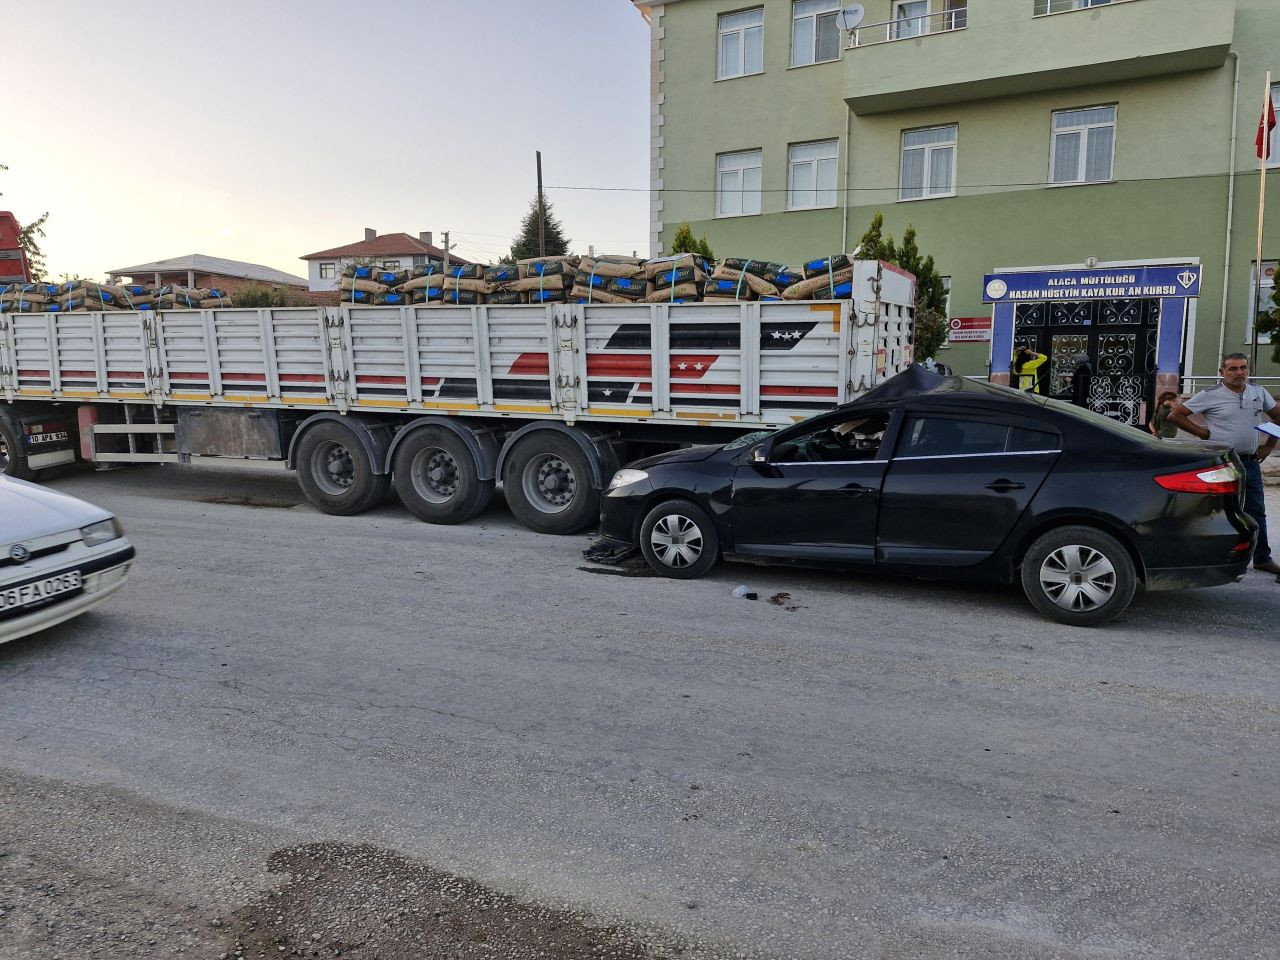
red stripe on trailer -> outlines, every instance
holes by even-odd
[[[197,372],[185,372],[173,371],[168,374],[171,381],[197,381],[202,382],[206,381],[210,378],[207,373]]]
[[[652,358],[648,355],[610,354],[588,354],[586,363],[588,376],[597,377],[625,377],[651,374]]]
[[[224,373],[222,377],[224,382],[232,381],[239,382],[243,382],[266,383],[266,378],[265,374],[248,373]]]
[[[523,353],[517,357],[508,370],[508,374],[517,375],[549,375],[549,356],[544,353]]]
[[[719,359],[719,355],[685,354],[672,354],[670,358],[670,376],[674,379],[699,379],[703,377],[714,362]]]
[[[291,383],[324,383],[326,378],[322,375],[316,374],[280,373],[279,378],[282,383],[286,382]]]
[[[761,396],[813,396],[834,397],[838,395],[838,390],[834,387],[808,386],[761,386]]]
[[[359,375],[357,375],[356,380],[356,384],[391,385],[404,385],[406,381],[404,376]]]
[[[731,384],[701,384],[683,383],[677,384],[673,383],[670,390],[672,396],[695,394],[721,394],[737,396],[740,392],[739,386]]]
[[[20,369],[17,374],[21,377],[49,379],[49,371],[46,369]]]
[[[144,374],[140,371],[108,371],[107,375],[108,379],[127,380],[140,380],[144,379]]]
[[[439,377],[423,377],[421,382],[423,386],[436,386],[443,383],[443,378]]]

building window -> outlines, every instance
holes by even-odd
[[[331,279],[336,277],[336,270],[337,264],[334,262],[323,262],[319,264],[319,277],[322,279]]]
[[[793,0],[792,50],[791,66],[801,66],[840,59],[840,30],[837,20],[841,0]]]
[[[928,0],[896,0],[893,9],[893,37],[897,39],[918,36],[928,32]]]
[[[788,195],[788,209],[793,210],[832,207],[837,203],[838,140],[789,145]]]
[[[1257,261],[1252,261],[1249,294],[1250,311],[1247,322],[1245,343],[1252,343],[1254,336],[1254,323],[1259,311],[1270,311],[1274,306],[1272,298],[1276,283],[1277,261],[1264,261],[1261,288],[1261,301],[1259,305],[1258,288]],[[1260,333],[1257,338],[1259,344],[1268,344],[1272,342],[1272,334]]]
[[[399,260],[384,260],[381,265],[383,269],[390,270],[399,270],[401,263]]]
[[[1054,112],[1050,164],[1050,182],[1057,184],[1106,182],[1112,179],[1116,118],[1116,105]]]
[[[1270,152],[1267,159],[1267,167],[1280,167],[1280,123],[1276,128],[1271,131],[1270,142]],[[1278,118],[1280,118],[1280,84],[1273,84],[1271,88],[1271,100]]]
[[[763,72],[763,7],[719,16],[718,41],[718,80]]]
[[[907,200],[955,195],[955,182],[957,125],[948,125],[903,132],[899,200]]]
[[[1033,11],[1035,16],[1064,12],[1109,4],[1113,0],[1035,0]]]
[[[760,193],[761,189],[762,155],[760,150],[754,150],[727,154],[717,155],[716,204],[716,217],[726,217],[759,214],[761,209]]]

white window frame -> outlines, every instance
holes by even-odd
[[[1048,185],[1053,187],[1087,185],[1113,182],[1115,178],[1114,168],[1116,143],[1118,135],[1118,103],[1103,103],[1051,111],[1050,121],[1051,145],[1049,160]],[[1088,142],[1089,130],[1111,127],[1112,132],[1109,165],[1109,177],[1101,180],[1084,180],[1088,157]],[[1077,169],[1078,179],[1055,181],[1056,160],[1058,137],[1079,132],[1081,140]],[[1056,126],[1055,118],[1061,114],[1103,108],[1111,108],[1112,116],[1110,123],[1094,123],[1062,128]]]
[[[793,0],[792,7],[791,45],[790,66],[794,68],[839,61],[841,54],[838,21],[836,25],[837,35],[836,56],[823,61],[817,58],[819,41],[818,20],[825,17],[837,17],[841,9],[841,0],[829,0],[829,9],[818,10],[813,13],[796,14],[796,0]],[[797,62],[796,55],[796,33],[799,23],[807,20],[813,21],[813,34],[812,47],[808,52],[810,59]]]
[[[893,7],[893,39],[903,39],[922,36],[929,32],[929,18],[930,13],[928,0],[894,0]],[[915,3],[924,3],[924,13],[909,17],[904,17],[901,9]],[[909,21],[916,32],[909,32],[903,28]]]
[[[764,73],[763,58],[763,29],[763,6],[757,6],[718,15],[716,46],[717,81],[756,75]],[[721,58],[723,37],[733,33],[739,34],[739,57],[735,72],[727,72]],[[747,32],[751,30],[758,30],[760,35],[760,63],[757,69],[748,69],[747,58]],[[759,24],[725,30],[724,23],[726,18],[758,11],[761,19]]]
[[[381,262],[381,269],[386,270],[397,270],[401,269],[401,261],[397,259],[398,260],[385,260]]]
[[[336,262],[323,262],[319,263],[319,279],[335,279],[337,275],[337,263]]]
[[[758,179],[762,186],[763,174],[763,151],[759,148],[716,154],[715,218],[723,218],[760,215],[761,211],[761,188],[757,188],[754,197],[754,210],[749,209],[748,199],[750,195],[744,185],[748,170],[759,170]],[[737,212],[726,212],[725,200],[737,194]],[[725,186],[735,174],[738,186]]]
[[[928,127],[905,129],[900,134],[900,153],[898,202],[907,202],[956,196],[956,181],[958,162],[958,123],[933,125]],[[946,191],[932,191],[930,182],[931,160],[932,151],[950,148],[952,152],[950,189]],[[906,186],[904,182],[904,171],[906,156],[908,149],[924,151],[923,175],[920,195],[913,197],[903,196]],[[905,143],[907,135],[912,133],[940,129],[951,129],[954,137],[948,142],[939,143],[907,148]]]
[[[1246,333],[1244,343],[1251,344],[1255,335],[1254,327],[1259,306],[1257,261],[1250,260],[1250,284],[1248,298],[1250,310],[1247,318]],[[1261,304],[1270,310],[1272,293],[1277,279],[1280,275],[1277,260],[1263,260],[1264,273],[1261,294]],[[1272,343],[1272,334],[1256,334],[1258,344],[1263,345]],[[1273,274],[1269,279],[1265,274],[1268,270]],[[1276,135],[1273,130],[1273,140]],[[1276,130],[1280,130],[1279,124]]]
[[[788,145],[788,159],[787,210],[801,210],[828,209],[838,206],[839,184],[839,139],[824,140],[793,143]],[[813,187],[800,192],[811,194],[810,202],[797,202],[795,182],[797,167],[812,167],[812,177]],[[825,155],[802,160],[795,159],[794,155],[796,148],[825,146],[830,145],[830,156]],[[832,165],[832,180],[829,189],[819,186],[819,164],[829,160]],[[830,203],[818,203],[819,196],[828,192],[832,197]]]

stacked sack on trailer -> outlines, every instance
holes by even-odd
[[[37,283],[13,284],[0,290],[0,312],[18,312],[27,313],[60,312],[142,311],[160,309],[204,309],[230,307],[229,293],[217,288],[192,288],[176,285],[168,285],[158,288],[137,284],[102,284],[89,280],[78,279],[59,284]]]
[[[718,302],[848,299],[852,294],[854,254],[838,254],[811,260],[798,269],[772,261],[730,257],[713,262],[692,252],[645,260],[621,255],[542,257],[495,265],[456,264],[443,271],[438,263],[415,267],[410,274],[390,272],[371,266],[349,266],[343,273],[342,301],[364,304],[492,305],[562,303],[599,304]]]

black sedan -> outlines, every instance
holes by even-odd
[[[1257,528],[1242,510],[1243,472],[1229,447],[1211,442],[1164,441],[1063,402],[912,367],[855,401],[774,433],[748,435],[723,446],[690,448],[641,460],[616,473],[602,503],[601,533],[607,542],[639,547],[651,568],[668,577],[691,578],[705,574],[721,557],[879,570],[920,577],[1020,582],[1031,603],[1049,618],[1075,625],[1098,625],[1125,611],[1139,585],[1151,590],[1211,586],[1240,580],[1245,575]]]

